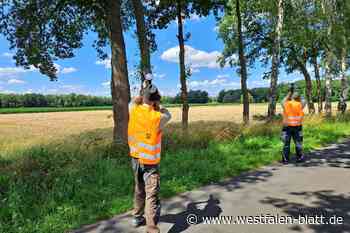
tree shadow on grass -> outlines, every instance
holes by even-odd
[[[340,194],[335,193],[333,190],[319,190],[321,191],[301,192],[291,192],[290,195],[295,196],[301,197],[307,200],[316,200],[308,205],[303,203],[299,203],[290,201],[290,200],[272,197],[268,197],[261,201],[262,203],[267,204],[273,205],[275,207],[280,209],[289,216],[291,216],[295,218],[299,218],[299,216],[312,216],[321,215],[328,219],[334,216],[343,218],[343,224],[331,225],[333,224],[313,225],[304,225],[308,228],[313,230],[318,233],[346,233],[350,232],[350,195]],[[302,232],[302,228],[298,225],[294,225],[289,229],[292,231],[297,231]]]

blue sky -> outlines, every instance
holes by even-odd
[[[9,51],[9,43],[0,35],[0,93],[32,93],[55,94],[76,93],[103,96],[109,96],[110,67],[107,61],[98,60],[96,52],[91,46],[96,35],[89,33],[84,40],[84,47],[75,51],[75,57],[67,60],[59,60],[55,63],[59,69],[58,81],[52,82],[35,70],[24,70],[19,67],[15,67],[12,55],[13,51]],[[185,22],[185,32],[191,32],[191,39],[186,43],[187,61],[192,68],[193,74],[188,82],[189,88],[195,90],[199,89],[208,91],[211,96],[216,95],[221,89],[240,89],[240,80],[234,68],[220,68],[216,60],[223,48],[222,41],[217,38],[216,23],[214,17],[202,18],[194,16]],[[179,92],[179,72],[177,60],[178,56],[177,26],[174,21],[167,29],[156,31],[156,38],[159,50],[152,54],[152,61],[155,83],[164,95],[174,95]],[[132,76],[139,60],[137,44],[134,33],[131,31],[124,33],[126,43],[130,81],[133,88],[140,85]],[[268,86],[268,80],[262,80],[262,74],[271,67],[263,67],[257,62],[249,71],[248,88]],[[303,79],[299,73],[287,74],[281,68],[280,82],[288,82]]]

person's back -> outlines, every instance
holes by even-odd
[[[282,163],[289,163],[290,144],[292,138],[296,146],[297,162],[300,162],[304,160],[302,149],[303,136],[302,131],[302,127],[304,115],[303,109],[305,106],[305,102],[303,101],[298,93],[294,93],[291,90],[282,102],[283,112],[283,119],[282,140],[284,144],[283,148],[282,157]]]
[[[284,115],[283,113],[284,119],[284,125],[289,126],[301,126],[302,124],[303,119],[304,115],[303,108],[301,101],[291,100],[289,100],[284,103]]]
[[[160,163],[161,137],[161,132],[160,128],[161,114],[160,112],[154,110],[152,106],[144,104],[133,106],[130,112],[129,119],[129,124],[128,131],[129,137],[130,155],[135,158],[139,159],[140,163],[152,165]]]

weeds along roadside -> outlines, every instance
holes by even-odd
[[[14,154],[8,155],[0,161],[0,223],[0,232],[61,232],[103,219],[107,218],[130,209],[132,202],[132,176],[127,153],[127,148],[111,144],[111,129],[100,129],[94,131],[68,137],[64,140],[13,152]],[[280,157],[281,144],[279,140],[280,122],[254,125],[246,128],[236,124],[227,122],[196,122],[191,124],[189,136],[183,137],[180,128],[180,124],[172,124],[166,129],[163,144],[164,154],[161,165],[162,180],[161,197],[169,197],[182,192],[241,173],[275,161]],[[304,126],[305,148],[308,151],[350,135],[350,115],[325,120],[318,117],[309,117]]]

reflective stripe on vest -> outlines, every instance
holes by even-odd
[[[155,160],[160,159],[160,153],[158,153],[155,155],[151,155],[144,153],[139,153],[139,159]]]

